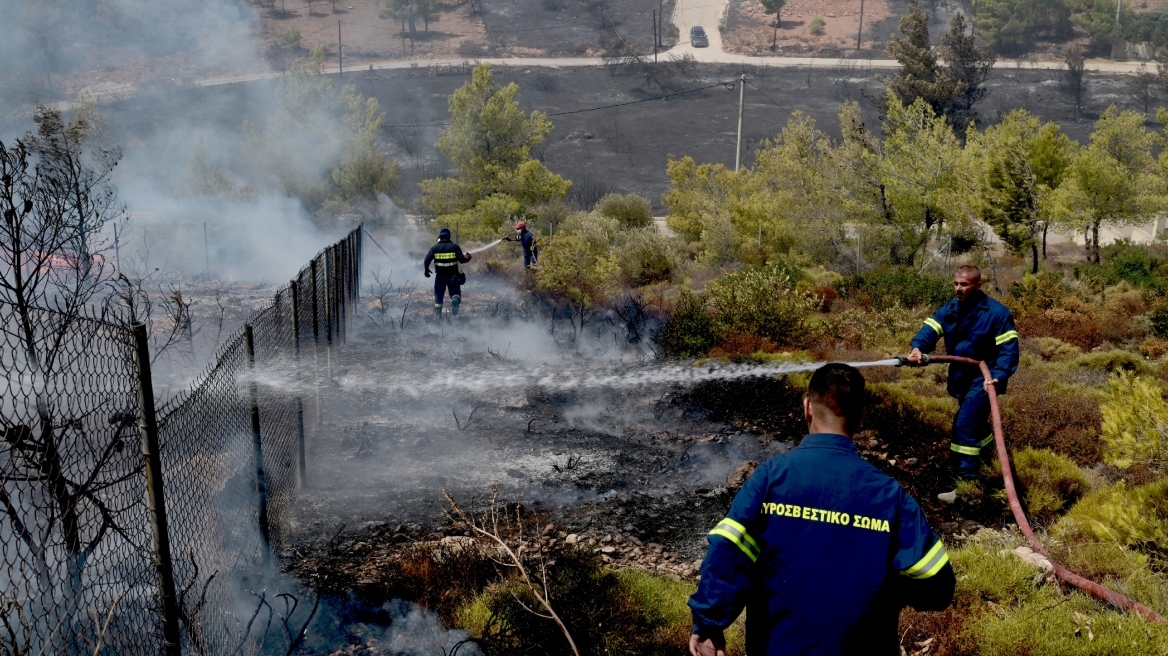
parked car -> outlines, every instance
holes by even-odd
[[[709,43],[708,38],[702,26],[692,26],[690,33],[690,42],[693,47],[708,47]]]

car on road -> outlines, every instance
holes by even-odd
[[[690,42],[693,47],[709,47],[709,43],[707,35],[702,26],[692,26],[690,32]]]

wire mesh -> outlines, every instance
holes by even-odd
[[[138,426],[140,414],[133,336],[127,326],[100,318],[0,304],[0,429],[0,654],[75,653],[156,654],[162,652],[162,616]],[[247,344],[242,330],[226,342],[207,371],[185,392],[158,406],[157,417],[168,525],[184,652],[200,654],[234,653],[248,642],[246,617],[240,618],[240,600],[261,582],[270,553],[286,540],[289,514],[301,481],[299,459],[302,438],[308,451],[321,415],[315,390],[325,380],[330,347],[326,323],[331,320],[332,345],[341,343],[337,322],[346,320],[348,311],[339,311],[341,280],[359,286],[360,228],[323,252],[251,320],[256,376],[283,376],[291,385],[255,385],[271,545],[264,545],[251,414],[253,400]],[[335,258],[339,245],[350,257]]]
[[[138,410],[132,344],[126,331],[95,317],[0,304],[0,363],[5,373],[0,386],[0,420],[4,436],[0,448],[0,596],[0,653],[16,654],[94,652],[101,644],[118,653],[157,651],[160,640],[150,558],[151,541],[146,512],[137,422]]]

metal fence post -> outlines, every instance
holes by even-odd
[[[300,324],[299,285],[297,279],[292,279],[290,286],[292,306],[292,320],[294,352],[296,367],[296,376],[298,383],[301,379]],[[299,470],[301,487],[307,485],[306,464],[305,430],[302,394],[298,388],[296,395],[297,413]]]
[[[181,638],[178,603],[176,594],[167,521],[156,412],[154,400],[147,331],[144,323],[137,322],[132,325],[135,343],[134,357],[137,373],[140,410],[139,425],[147,493],[147,503],[150,514],[154,551],[154,562],[162,607],[164,653],[168,656],[181,656]]]
[[[256,477],[256,484],[259,503],[259,528],[261,533],[263,556],[266,565],[270,559],[270,529],[267,505],[267,496],[260,425],[257,384],[254,376],[255,370],[255,356],[253,326],[249,322],[245,327],[246,354],[249,375],[248,386],[248,395],[253,443],[253,454]]]
[[[318,258],[314,257],[310,264],[311,285],[312,293],[312,322],[313,344],[313,387],[315,396],[316,416],[317,427],[321,424],[321,412],[318,363],[319,331],[318,286]]]
[[[333,286],[332,291],[332,301],[335,325],[335,334],[339,343],[343,343],[344,339],[343,302],[343,291],[342,276],[343,270],[340,249],[336,244],[331,249],[333,252],[332,265],[331,269]]]
[[[363,269],[363,255],[364,227],[362,222],[359,226],[356,238],[356,252],[357,256],[356,279],[357,283],[355,287],[356,297],[357,303],[360,304],[360,282]]]
[[[334,291],[332,279],[334,266],[333,259],[333,249],[330,247],[324,251],[324,282],[323,287],[325,292],[323,313],[325,318],[326,344],[331,348],[333,341],[333,301]]]

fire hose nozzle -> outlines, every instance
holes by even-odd
[[[930,358],[928,354],[922,354],[922,360],[919,362],[912,362],[906,357],[901,356],[896,358],[898,362],[896,366],[899,367],[920,367],[930,365]]]

